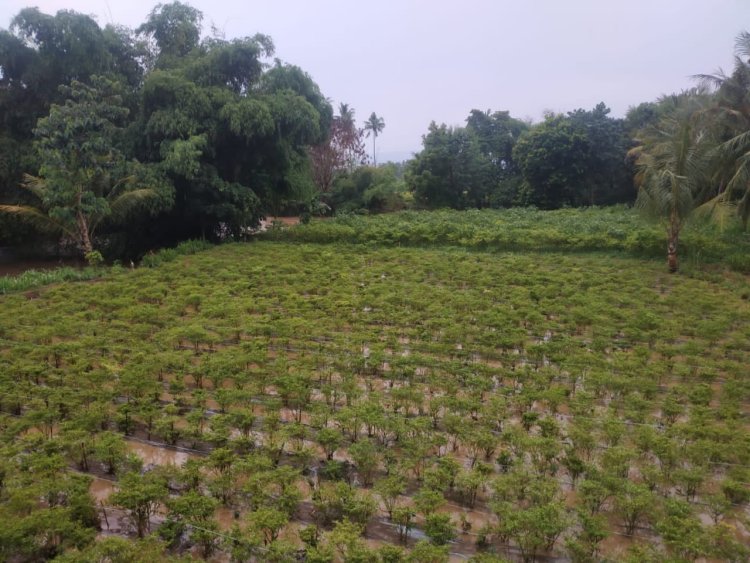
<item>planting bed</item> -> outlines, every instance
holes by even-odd
[[[0,555],[71,552],[74,557],[87,553],[94,535],[161,535],[166,553],[240,560],[291,560],[304,552],[309,561],[351,560],[396,561],[412,550],[412,561],[470,558],[564,560],[698,558],[740,560],[747,555],[750,452],[748,360],[750,349],[750,293],[746,277],[732,272],[670,277],[661,263],[609,257],[547,253],[502,253],[263,242],[219,247],[149,269],[114,272],[100,281],[57,284],[31,293],[3,295],[0,324],[0,427],[2,439],[0,518],[12,524],[0,531]],[[61,517],[53,545],[41,531]]]

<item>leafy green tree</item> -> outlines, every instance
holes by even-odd
[[[406,479],[401,475],[395,473],[382,478],[375,483],[374,490],[379,495],[388,514],[389,518],[393,519],[393,512],[397,505],[398,497],[406,492]]]
[[[218,503],[216,499],[202,495],[195,491],[190,491],[176,497],[167,499],[165,503],[169,512],[165,523],[159,528],[159,532],[162,537],[166,537],[175,543],[188,531],[190,540],[201,545],[204,557],[210,556],[214,549],[217,539],[218,526],[213,517]]]
[[[129,472],[120,478],[118,490],[111,495],[109,499],[110,504],[120,507],[127,511],[139,538],[143,538],[150,529],[151,518],[156,512],[161,504],[167,497],[168,492],[165,481],[159,476],[151,474],[141,475]]]
[[[708,554],[709,548],[706,535],[698,519],[693,513],[689,504],[684,501],[670,499],[665,502],[664,509],[664,514],[660,516],[656,523],[656,528],[666,544],[677,556],[686,559],[693,560]]]
[[[327,541],[332,545],[343,561],[372,561],[374,558],[362,541],[361,536],[364,530],[363,526],[345,519],[336,523],[333,530],[327,534]]]
[[[564,115],[547,114],[545,121],[533,127],[522,135],[515,147],[513,155],[523,175],[522,195],[526,202],[545,209],[551,209],[567,206],[593,205],[632,201],[631,172],[625,158],[626,153],[630,146],[623,122],[609,117],[610,110],[601,102],[591,111],[579,109]]]
[[[367,166],[359,167],[351,173],[340,175],[333,184],[328,200],[331,206],[338,212],[361,212],[365,210],[372,213],[397,211],[406,207],[408,197],[406,184],[403,179],[399,177],[399,171],[396,165],[390,163],[376,168]]]
[[[449,555],[447,546],[433,545],[424,540],[417,543],[412,549],[409,554],[407,560],[410,563],[446,563],[449,559]]]
[[[94,456],[105,465],[105,470],[110,474],[114,474],[121,465],[125,462],[127,454],[127,445],[121,435],[111,432],[105,432],[96,437],[94,444]]]
[[[365,439],[357,442],[349,447],[348,451],[352,458],[363,481],[365,487],[372,485],[372,478],[380,463],[380,457],[378,449],[371,440]]]
[[[610,109],[602,101],[591,110],[578,109],[567,114],[568,119],[576,129],[585,134],[590,149],[588,155],[582,185],[577,186],[576,205],[605,205],[633,201],[635,194],[632,184],[633,171],[626,158],[626,154],[632,145],[632,141],[626,134],[624,121],[610,117]]]
[[[719,142],[712,159],[711,166],[713,170],[717,191],[709,194],[714,204],[734,205],[745,229],[750,216],[750,138],[747,133],[750,127],[750,33],[743,31],[737,36],[735,44],[735,64],[732,74],[726,75],[722,72],[711,75],[697,75],[704,83],[717,88],[711,104],[703,117]]]
[[[182,557],[169,555],[165,551],[165,544],[153,536],[136,541],[122,537],[110,536],[94,542],[84,549],[67,552],[55,560],[64,563],[100,563],[104,561],[115,563],[150,563],[157,560],[167,563],[177,563],[186,560]]]
[[[456,535],[456,529],[449,514],[434,513],[426,516],[424,527],[424,532],[433,543],[437,545],[444,545],[454,539]]]
[[[250,528],[259,532],[263,535],[263,541],[264,545],[268,545],[277,539],[282,528],[287,524],[289,519],[287,514],[272,507],[261,507],[247,516]]]
[[[393,509],[392,518],[393,522],[398,526],[399,532],[399,537],[402,542],[406,543],[408,539],[410,531],[414,526],[414,520],[417,514],[411,506],[398,506]]]
[[[649,518],[656,504],[653,494],[646,486],[626,482],[623,490],[615,496],[615,509],[621,514],[625,527],[625,534],[632,535],[635,531],[639,523],[643,520]]]
[[[200,39],[202,14],[199,10],[178,1],[174,1],[166,4],[158,4],[150,13],[147,21],[136,30],[138,34],[144,35],[150,38],[155,42],[158,53],[157,65],[161,67],[168,66],[198,48]]]
[[[343,443],[343,436],[339,430],[332,428],[322,428],[318,433],[316,439],[323,449],[328,460],[332,460],[335,452]]]
[[[566,205],[573,206],[576,202],[576,191],[584,182],[590,148],[586,135],[572,124],[570,120],[561,115],[548,115],[545,121],[530,130],[520,138],[514,149],[513,155],[522,173],[524,183],[522,189],[527,202],[543,209],[555,209]]]
[[[468,207],[483,207],[487,205],[487,161],[482,157],[478,138],[473,131],[463,128],[449,128],[444,124],[439,126],[434,122],[429,125],[428,133],[423,138],[423,150],[409,163],[406,178],[408,184],[414,192],[416,200],[421,204],[432,208],[449,207],[460,209]]]
[[[39,120],[35,133],[42,163],[38,177],[28,176],[24,186],[39,199],[40,208],[22,205],[0,206],[0,211],[17,215],[41,227],[61,232],[73,239],[84,256],[91,257],[94,251],[93,237],[97,227],[105,220],[121,220],[146,200],[159,200],[157,188],[142,187],[135,174],[144,173],[127,161],[115,147],[116,123],[124,118],[129,111],[121,105],[121,98],[114,83],[103,78],[94,78],[92,87],[76,81],[63,89],[68,99],[63,106],[53,105],[48,117]]]
[[[480,152],[489,165],[487,171],[488,193],[488,202],[490,207],[509,207],[515,204],[518,196],[518,190],[521,178],[517,164],[513,158],[513,149],[519,138],[530,127],[525,122],[511,117],[508,111],[484,112],[474,109],[470,113],[466,121],[467,130],[474,132],[478,141]]]
[[[412,496],[416,507],[425,517],[433,513],[446,502],[445,498],[442,492],[432,490],[424,487]]]

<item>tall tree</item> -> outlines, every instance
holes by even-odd
[[[622,120],[609,117],[610,111],[603,102],[591,110],[578,109],[565,115],[548,115],[545,121],[533,127],[520,138],[513,153],[523,176],[523,189],[526,193],[527,202],[551,210],[565,205],[576,206],[606,204],[631,201],[634,195],[631,185],[631,171],[625,157],[631,145]]]
[[[526,202],[544,209],[553,209],[568,205],[576,205],[576,191],[584,182],[590,147],[585,134],[577,128],[564,115],[548,115],[544,122],[538,125],[522,136],[514,149],[513,155],[523,175],[524,183],[522,189],[526,194]]]
[[[735,45],[735,66],[730,76],[721,72],[711,75],[697,75],[703,83],[716,88],[713,105],[708,108],[704,117],[708,119],[715,135],[721,141],[714,155],[713,167],[718,191],[715,195],[717,203],[736,205],[738,214],[745,228],[750,218],[750,33],[745,31],[738,35]]]
[[[488,204],[494,207],[505,206],[510,206],[516,203],[518,189],[520,182],[520,171],[517,164],[513,158],[513,149],[519,138],[530,126],[525,122],[511,117],[508,111],[484,112],[474,109],[470,113],[466,121],[467,129],[475,133],[479,144],[479,149],[482,155],[487,162]]]
[[[59,231],[71,237],[84,256],[93,257],[94,247],[93,236],[99,224],[108,219],[121,219],[135,207],[148,199],[159,199],[157,189],[138,186],[137,163],[128,162],[114,145],[119,123],[129,111],[121,105],[121,98],[114,83],[103,78],[94,77],[92,87],[76,81],[61,90],[69,97],[63,105],[52,105],[49,116],[39,120],[35,133],[41,162],[38,176],[28,176],[24,186],[39,199],[40,207],[21,205],[1,205],[0,211],[16,215],[41,227]],[[163,202],[169,200],[168,191],[162,191]]]
[[[638,195],[636,205],[644,211],[665,221],[667,233],[667,259],[669,272],[676,272],[678,268],[678,253],[679,235],[685,220],[695,209],[699,194],[703,193],[709,183],[708,170],[708,158],[712,145],[710,137],[699,119],[699,110],[705,105],[705,98],[698,92],[688,92],[675,99],[675,111],[661,119],[657,125],[642,133],[643,144],[630,151],[636,159]]]
[[[363,141],[363,131],[356,128],[354,120],[354,110],[347,105],[342,103],[339,108],[339,115],[333,118],[327,139],[323,142],[310,148],[309,152],[311,159],[313,178],[320,192],[324,194],[329,192],[337,175],[344,172],[353,172],[355,168],[364,164],[366,160],[366,156]]]
[[[488,188],[486,160],[482,157],[477,136],[472,131],[465,128],[450,128],[444,124],[439,126],[433,122],[429,128],[428,134],[423,137],[423,149],[409,164],[407,172],[407,184],[414,190],[416,200],[426,207],[450,207],[460,209],[471,207],[482,207],[485,202]]]
[[[373,164],[377,167],[375,144],[377,136],[384,130],[385,125],[384,118],[377,116],[375,112],[372,112],[369,118],[365,122],[364,129],[366,132],[367,136],[372,136],[373,142]]]
[[[12,20],[8,30],[0,30],[0,155],[0,204],[28,204],[34,201],[33,195],[18,188],[24,172],[38,169],[40,165],[37,153],[32,149],[33,133],[37,120],[49,113],[51,104],[63,104],[66,96],[58,90],[61,84],[68,85],[73,79],[87,84],[92,75],[104,75],[123,84],[124,104],[132,110],[136,91],[142,80],[144,71],[141,61],[146,51],[128,29],[109,25],[102,30],[90,16],[70,11],[60,11],[53,15],[41,13],[36,7],[22,10]],[[5,241],[28,240],[34,234],[7,217],[0,225],[0,235]]]
[[[198,10],[177,0],[167,4],[158,4],[151,12],[146,22],[135,31],[152,39],[156,46],[156,64],[161,67],[170,66],[199,46],[203,14]]]

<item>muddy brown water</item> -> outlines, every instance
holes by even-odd
[[[180,466],[190,459],[196,459],[201,456],[191,452],[168,448],[161,446],[131,439],[126,439],[128,451],[137,454],[143,461],[144,467],[159,465],[171,465]],[[95,500],[99,503],[106,501],[109,496],[116,488],[116,482],[105,478],[95,476],[91,484],[89,489]]]
[[[82,268],[86,265],[80,260],[67,258],[65,259],[21,259],[5,258],[4,260],[0,254],[0,277],[5,276],[18,276],[29,270],[52,270],[64,267]]]
[[[143,460],[144,466],[155,465],[175,465],[180,466],[190,459],[196,459],[200,457],[196,453],[174,449],[139,441],[131,440],[126,440],[129,451],[136,454]]]
[[[90,493],[98,504],[105,502],[114,491],[116,484],[114,481],[109,480],[99,477],[94,477],[89,489]]]

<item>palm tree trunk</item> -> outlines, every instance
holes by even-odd
[[[373,164],[375,168],[377,165],[376,158],[375,143],[376,139],[376,135],[374,133],[373,136]]]
[[[79,210],[77,213],[77,221],[80,239],[81,241],[81,248],[86,255],[94,251],[89,234],[88,225],[86,219]]]
[[[676,210],[673,210],[670,217],[670,224],[668,230],[668,268],[670,273],[675,273],[678,269],[678,261],[677,257],[678,243],[680,227],[679,218]]]

